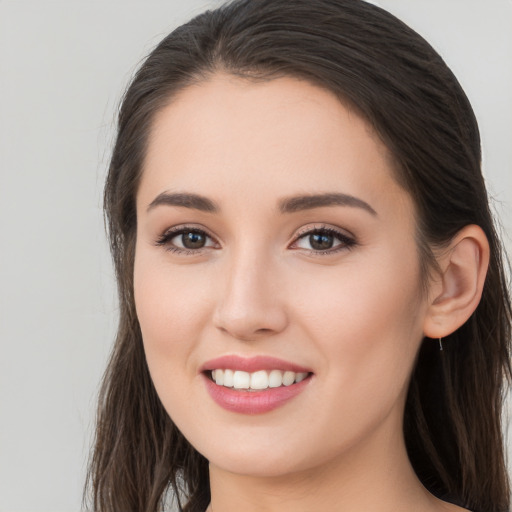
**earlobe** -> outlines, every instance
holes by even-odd
[[[424,325],[424,335],[431,338],[442,338],[452,333],[467,321],[476,308],[480,300],[489,262],[489,245],[486,235],[480,227],[475,225],[468,225],[458,232],[446,250],[444,250],[438,261],[441,271],[440,277],[431,285],[431,297]]]

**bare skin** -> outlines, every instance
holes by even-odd
[[[207,81],[184,90],[156,117],[137,199],[138,226],[134,276],[136,305],[152,380],[166,410],[193,446],[210,461],[211,512],[309,512],[313,510],[363,512],[441,512],[463,510],[429,495],[416,476],[407,456],[402,431],[404,403],[414,360],[424,336],[441,337],[458,327],[476,306],[484,263],[483,243],[477,228],[464,231],[440,262],[447,279],[433,280],[424,294],[415,237],[415,208],[409,195],[396,183],[388,152],[366,123],[328,92],[303,81],[287,78],[257,84],[218,74]],[[208,361],[225,355],[273,357],[308,368],[309,378],[301,393],[272,410],[252,415],[226,409],[215,402],[206,390],[209,377],[202,369]],[[339,193],[338,200],[295,209],[299,197]],[[312,244],[319,236],[326,249]],[[197,245],[186,246],[188,236]]]

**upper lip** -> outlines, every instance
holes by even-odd
[[[311,370],[300,365],[274,357],[261,355],[259,356],[245,357],[233,354],[218,357],[205,362],[200,368],[200,372],[203,372],[218,369],[229,369],[248,372],[250,373],[262,370],[274,370],[292,371],[296,373],[310,373]]]

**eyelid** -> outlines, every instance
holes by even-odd
[[[296,239],[315,232],[321,231],[330,232],[341,236],[345,238],[355,239],[355,235],[346,229],[341,228],[330,224],[320,223],[316,223],[314,224],[310,224],[306,226],[301,227],[296,233],[294,237]]]

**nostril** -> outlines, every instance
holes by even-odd
[[[281,331],[268,328],[259,328],[253,329],[249,323],[242,322],[238,323],[233,323],[228,326],[218,325],[217,327],[221,332],[239,340],[247,342],[256,341],[262,338],[276,334]]]
[[[269,334],[273,332],[272,329],[265,328],[261,328],[257,330],[256,329],[255,334]]]

